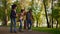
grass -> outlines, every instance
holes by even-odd
[[[60,29],[58,28],[59,29],[53,28],[43,28],[37,27],[33,27],[32,30],[42,32],[48,32],[52,34],[60,34]]]

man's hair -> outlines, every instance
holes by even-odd
[[[15,4],[14,4],[12,5],[12,9],[14,9],[18,6]]]
[[[32,9],[29,9],[29,12],[32,12]]]

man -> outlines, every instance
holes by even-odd
[[[10,31],[12,34],[12,28],[14,25],[14,31],[16,34],[16,10],[17,6],[18,5],[14,4],[13,3],[12,8],[10,15],[11,22],[10,27]]]

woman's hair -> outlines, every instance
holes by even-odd
[[[15,4],[14,4],[12,5],[12,9],[14,9],[18,6]]]

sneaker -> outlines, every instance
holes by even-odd
[[[19,30],[19,32],[23,32],[23,30]]]
[[[27,31],[33,31],[31,29]]]
[[[9,32],[12,33],[14,32]]]
[[[13,33],[11,30],[10,33]]]
[[[14,33],[17,33],[15,30]]]

